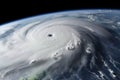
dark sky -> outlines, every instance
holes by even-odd
[[[28,0],[21,1],[23,0],[18,1],[20,0],[13,1],[9,0],[5,0],[0,2],[0,24],[6,23],[9,22],[23,18],[32,16],[46,13],[54,12],[59,11],[72,10],[76,9],[74,10],[81,9],[102,9],[100,8],[105,9],[119,9],[119,6],[120,4],[118,3],[114,0],[110,1],[111,0],[106,1],[108,0],[30,0],[26,1]]]

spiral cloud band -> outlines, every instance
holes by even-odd
[[[113,10],[113,13],[112,12],[108,10],[104,11],[100,10],[102,11],[89,11],[89,13],[88,13],[84,11],[77,11],[57,13],[40,16],[35,17],[22,20],[3,25],[1,25],[0,30],[0,80],[120,80],[120,37],[119,33],[120,27],[118,21],[116,21],[120,19],[114,20],[110,20],[115,16],[120,16],[120,11],[119,14],[115,14],[119,12]],[[107,16],[109,13],[109,15],[113,14],[114,15],[112,16]]]

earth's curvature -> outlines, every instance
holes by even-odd
[[[48,14],[32,17],[20,20],[5,24],[0,26],[0,80],[120,80],[120,11],[118,10],[75,10],[73,11],[67,11]]]

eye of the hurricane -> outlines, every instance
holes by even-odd
[[[53,34],[48,34],[48,37],[53,37]]]

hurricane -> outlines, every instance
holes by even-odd
[[[0,80],[120,80],[120,24],[120,11],[104,10],[85,10],[81,11],[77,10],[79,11],[72,11],[60,12],[42,15],[16,21],[1,25],[0,28]]]

